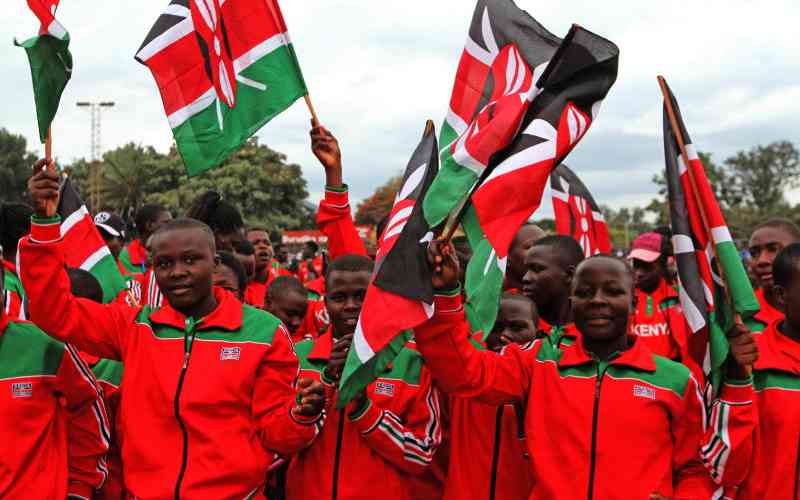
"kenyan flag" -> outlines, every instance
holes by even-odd
[[[612,248],[608,228],[598,205],[588,189],[572,170],[566,164],[560,164],[552,173],[550,177],[551,192],[557,233],[573,237],[581,246],[586,257],[602,253],[610,253]]]
[[[599,111],[600,105],[616,79],[619,50],[613,43],[576,25],[562,41],[510,0],[478,0],[467,41],[457,72],[449,110],[440,138],[441,170],[424,200],[425,214],[432,226],[440,224],[462,203],[469,202],[462,224],[474,253],[466,272],[467,316],[474,331],[489,332],[494,324],[504,277],[509,246],[519,228],[539,206],[550,173],[585,135]]]
[[[62,185],[58,209],[58,213],[62,221],[60,227],[66,261],[66,266],[83,269],[93,274],[100,284],[103,291],[103,302],[107,303],[113,300],[122,290],[126,288],[126,284],[113,257],[101,236],[93,220],[71,180],[67,178]]]
[[[72,57],[68,49],[70,39],[67,31],[54,17],[60,0],[27,0],[28,6],[37,17],[41,24],[38,35],[21,43],[13,42],[18,46],[25,48],[30,63],[37,117],[40,140],[43,144],[46,141],[51,124],[56,114],[62,93],[71,76],[72,68]]]
[[[274,0],[172,0],[146,37],[136,56],[137,60],[149,67],[159,88],[168,120],[189,175],[193,176],[219,165],[267,122],[287,108],[307,91],[278,3]]]

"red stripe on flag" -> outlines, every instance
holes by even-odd
[[[65,259],[67,266],[77,268],[84,264],[85,261],[99,250],[106,246],[105,242],[100,235],[90,215],[87,212],[82,218],[71,227],[67,234],[63,235],[63,247],[69,249],[65,254]]]
[[[205,70],[203,61],[193,32],[162,50],[146,61],[146,65],[150,68],[161,94],[166,114],[169,115],[193,102],[208,91],[213,86]]]
[[[54,13],[58,7],[59,0],[26,0],[29,7],[39,20],[40,24],[39,35],[47,34],[49,25],[51,24],[54,19]]]
[[[474,115],[480,102],[486,82],[490,72],[490,67],[476,59],[464,50],[458,66],[453,90],[450,103],[450,109],[467,123],[471,122]]]

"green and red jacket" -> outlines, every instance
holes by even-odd
[[[4,269],[4,307],[3,314],[10,318],[21,319],[26,320],[24,307],[25,295],[24,290],[17,274],[15,265],[3,259],[0,263]]]
[[[329,499],[346,500],[376,498],[383,500],[405,500],[411,497],[409,474],[421,475],[430,464],[443,436],[438,392],[432,386],[430,376],[418,352],[405,347],[395,358],[385,372],[367,387],[365,400],[358,408],[353,402],[345,410],[337,410],[332,406],[334,395],[328,398],[329,405],[325,425],[314,443],[291,459],[287,475],[286,490],[288,500],[312,500]],[[330,357],[333,341],[333,334],[329,331],[315,340],[307,340],[298,344],[296,349],[301,361],[301,376],[313,378],[326,384],[330,393],[335,390],[322,374]]]
[[[641,339],[654,354],[675,360],[680,360],[685,350],[687,339],[688,326],[682,312],[677,290],[663,279],[654,293],[647,293],[637,288],[636,293],[637,303],[634,317],[631,326],[633,333]]]
[[[726,488],[727,497],[738,500],[794,499],[800,496],[800,343],[788,338],[777,330],[781,320],[773,323],[760,335],[755,335],[759,353],[751,379],[743,381],[730,381],[723,385],[719,399],[714,402],[703,448],[703,458],[715,481]]]
[[[784,314],[767,302],[763,289],[758,289],[754,292],[759,303],[760,309],[752,318],[749,322],[746,323],[753,333],[760,333],[776,322],[782,321],[784,318]]]
[[[317,227],[327,238],[329,257],[331,262],[342,255],[353,254],[367,256],[366,248],[356,228],[352,217],[347,184],[339,188],[326,186],[325,196],[320,202],[316,220]],[[322,273],[322,268],[316,269],[316,259],[315,269],[319,277]],[[304,277],[300,277],[301,281],[307,281]]]
[[[134,239],[121,251],[118,260],[118,262],[127,273],[133,275],[147,273],[146,260],[146,250],[145,248],[138,239]]]
[[[244,498],[261,490],[274,452],[289,455],[311,444],[320,427],[322,415],[312,419],[296,418],[291,410],[295,404],[298,363],[288,333],[277,319],[265,312],[241,304],[231,293],[215,288],[218,308],[201,319],[187,318],[167,304],[156,311],[146,306],[136,309],[120,304],[103,305],[72,296],[64,265],[58,219],[39,220],[34,217],[31,235],[20,242],[21,277],[29,296],[31,317],[48,335],[68,341],[89,354],[123,362],[125,369],[116,428],[121,432],[125,485],[130,495],[142,499]]]
[[[0,313],[0,428],[5,437],[0,439],[0,499],[63,499],[69,494],[89,499],[93,490],[103,484],[107,471],[105,456],[109,446],[109,423],[100,390],[91,372],[73,348],[47,336],[33,324],[9,318]]]
[[[647,499],[652,492],[681,499],[709,499],[714,486],[699,457],[699,448],[703,433],[703,406],[697,383],[685,366],[651,353],[644,344],[631,337],[632,347],[607,362],[598,361],[585,351],[581,341],[559,348],[545,337],[523,346],[509,345],[500,354],[474,349],[467,337],[468,325],[465,319],[460,294],[436,297],[434,318],[414,330],[417,344],[439,387],[451,394],[495,406],[517,403],[525,406],[525,433],[531,457],[530,466],[534,484],[529,498],[588,499]]]

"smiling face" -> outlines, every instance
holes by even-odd
[[[271,262],[274,253],[270,238],[266,231],[258,230],[252,230],[247,233],[247,239],[253,246],[255,250],[255,268],[256,272],[264,270]]]
[[[757,278],[761,286],[766,290],[771,290],[773,283],[772,265],[778,253],[787,246],[795,242],[794,238],[787,232],[779,228],[766,226],[757,230],[752,234],[749,244],[749,249],[752,259],[750,263],[751,269]]]
[[[327,291],[325,301],[333,329],[334,338],[354,333],[365,295],[372,275],[369,271],[331,271],[328,276],[326,282]]]
[[[215,266],[215,253],[214,244],[209,234],[199,228],[177,228],[158,233],[153,237],[152,247],[154,271],[157,283],[170,305],[183,314],[198,319],[212,311],[215,302],[212,292],[212,276]]]
[[[595,258],[585,262],[579,266],[574,278],[571,299],[572,314],[576,326],[583,336],[594,342],[603,342],[616,340],[626,335],[629,318],[633,310],[634,297],[633,292],[633,280],[626,266],[621,262],[611,258]]]

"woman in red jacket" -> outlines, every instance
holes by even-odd
[[[629,320],[633,307],[634,288],[632,274],[625,262],[604,255],[586,259],[576,270],[571,290],[571,309],[580,337],[572,346],[559,348],[545,338],[522,346],[510,345],[500,354],[476,350],[469,342],[458,286],[458,265],[450,246],[441,251],[439,241],[430,246],[434,288],[451,292],[435,297],[436,312],[431,320],[415,330],[417,345],[439,386],[448,393],[496,405],[519,402],[526,406],[525,427],[534,484],[529,498],[578,499],[637,499],[658,498],[709,499],[712,492],[712,482],[699,459],[699,444],[703,434],[703,408],[696,381],[685,366],[653,354],[629,332]]]

